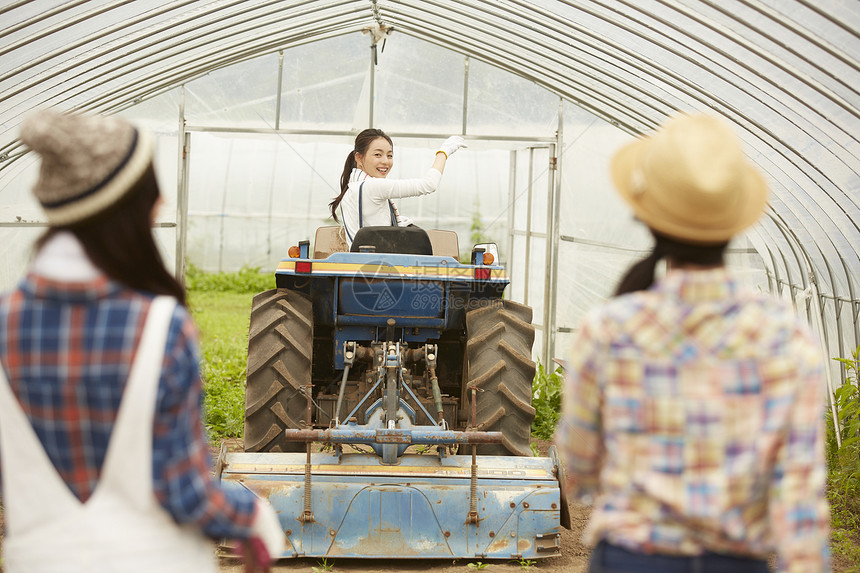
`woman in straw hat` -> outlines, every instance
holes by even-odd
[[[610,162],[613,179],[620,194],[652,232],[656,241],[651,255],[628,270],[613,298],[584,318],[569,356],[557,441],[562,445],[569,489],[594,504],[584,540],[594,547],[589,572],[765,572],[769,553],[776,552],[779,571],[811,573],[828,570],[828,507],[824,496],[823,361],[819,345],[786,302],[745,291],[723,265],[723,254],[730,239],[757,221],[765,208],[767,192],[765,181],[745,159],[738,139],[724,122],[708,116],[678,116],[651,135],[621,149]],[[669,271],[655,281],[655,265],[665,259]]]
[[[20,138],[41,156],[40,172],[33,191],[46,213],[50,227],[37,244],[36,256],[18,288],[0,298],[0,454],[5,526],[3,565],[6,572],[215,572],[214,547],[207,537],[243,540],[248,565],[268,570],[270,558],[283,552],[283,533],[272,508],[245,489],[223,489],[210,475],[207,445],[201,421],[201,388],[196,331],[184,304],[184,290],[164,267],[150,230],[160,195],[152,165],[152,138],[120,118],[60,114],[45,110],[25,119]]]

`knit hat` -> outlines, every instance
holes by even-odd
[[[41,204],[51,225],[60,226],[74,224],[103,212],[122,199],[139,180],[151,163],[153,154],[153,140],[147,133],[138,130],[125,120],[115,116],[90,116],[60,113],[50,110],[42,110],[29,115],[22,124],[20,137],[23,142],[42,157],[39,176],[33,189],[34,194]]]
[[[653,134],[624,147],[612,159],[610,168],[615,185],[623,199],[629,203],[638,219],[653,229],[675,239],[696,244],[710,244],[724,242],[756,222],[766,207],[768,191],[766,181],[745,158],[739,140],[728,125],[715,117],[700,115],[691,116],[683,115],[669,120]]]

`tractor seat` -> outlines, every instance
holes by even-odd
[[[362,246],[370,246],[375,247],[375,252],[380,253],[413,254],[418,255],[433,255],[433,249],[429,236],[425,230],[415,226],[404,227],[388,226],[367,226],[358,230],[352,243],[350,252],[359,252]]]

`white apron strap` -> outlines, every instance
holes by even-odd
[[[153,300],[123,395],[108,447],[98,487],[94,497],[102,490],[123,494],[124,498],[143,511],[156,503],[152,490],[152,445],[154,412],[169,326],[177,302],[173,297],[162,296]]]
[[[28,419],[10,388],[4,369],[0,366],[0,455],[2,459],[3,474],[2,478],[5,525],[9,536],[25,534],[57,516],[73,511],[80,506],[80,502],[58,474]]]
[[[111,436],[99,483],[89,502],[98,497],[103,489],[126,492],[129,499],[148,507],[153,504],[151,447],[154,406],[169,323],[177,301],[170,297],[158,297],[152,302]],[[8,535],[24,534],[40,525],[71,513],[81,507],[81,503],[61,478],[10,388],[4,369],[0,367],[0,452],[3,462],[3,498]]]

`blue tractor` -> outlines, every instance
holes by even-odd
[[[561,522],[567,521],[560,467],[553,447],[547,457],[534,457],[529,442],[532,419],[531,386],[536,367],[530,356],[535,334],[530,307],[502,298],[509,281],[492,244],[475,246],[469,264],[460,263],[457,236],[454,232],[392,227],[366,227],[357,232],[351,253],[338,248],[337,226],[318,229],[313,253],[307,240],[294,247],[274,272],[276,287],[253,298],[249,334],[245,421],[244,453],[222,454],[218,469],[223,480],[239,482],[269,499],[279,512],[289,547],[284,557],[338,557],[537,558],[558,554]]]

